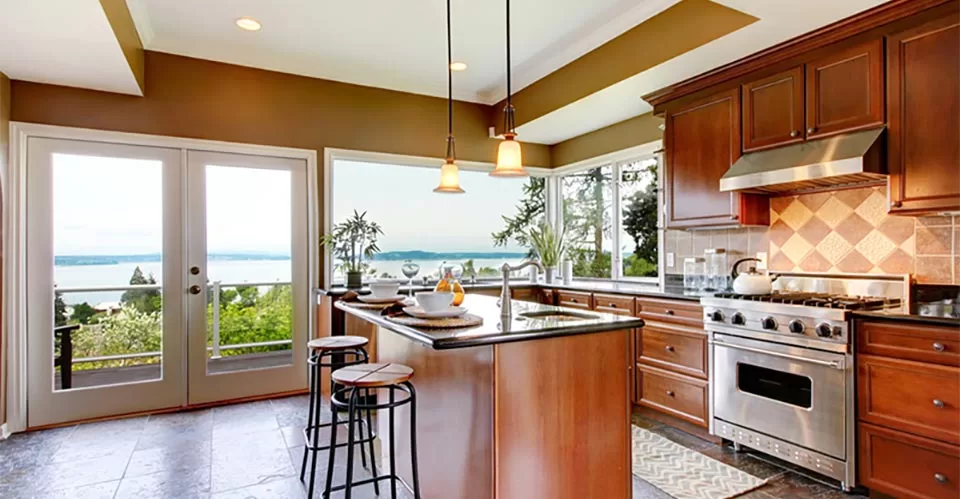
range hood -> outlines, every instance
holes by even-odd
[[[885,180],[887,176],[883,160],[881,135],[885,129],[881,128],[846,134],[743,155],[720,180],[720,190],[764,194],[790,192],[873,183]]]

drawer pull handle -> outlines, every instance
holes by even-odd
[[[939,483],[944,484],[948,482],[948,478],[944,474],[940,473],[935,473],[934,476],[935,480]]]
[[[674,352],[675,350],[674,346],[668,345],[664,347],[667,352]]]
[[[933,404],[936,408],[940,408],[941,409],[945,407],[945,404],[942,400],[936,399],[933,400]]]
[[[617,305],[615,303],[611,303],[610,302],[609,307],[614,308],[616,308]]]
[[[674,397],[674,392],[670,390],[667,390],[666,393],[666,395],[670,397]]]
[[[936,342],[934,343],[933,344],[933,349],[938,352],[942,352],[945,351],[945,345],[941,343],[937,342]]]
[[[673,310],[669,310],[669,309],[665,311],[666,316],[667,315],[671,315],[671,316],[675,314]]]
[[[577,303],[577,299],[575,298],[571,298],[571,302],[576,303]]]

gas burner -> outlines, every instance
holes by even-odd
[[[898,298],[862,297],[838,295],[833,295],[826,293],[800,292],[775,292],[771,294],[759,295],[746,295],[734,293],[718,293],[713,296],[717,298],[753,301],[757,302],[776,303],[847,310],[873,310],[898,306],[902,303]]]

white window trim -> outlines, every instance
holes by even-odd
[[[637,282],[664,285],[664,241],[662,214],[658,211],[658,277],[631,277],[623,275],[623,254],[620,242],[620,228],[622,224],[622,209],[620,195],[620,182],[622,166],[640,159],[656,158],[658,162],[658,174],[656,179],[658,187],[658,206],[662,206],[663,161],[660,152],[662,148],[662,139],[552,169],[549,174],[555,180],[547,185],[552,187],[553,204],[547,207],[550,212],[550,221],[558,226],[563,224],[562,195],[560,180],[563,176],[605,166],[611,166],[612,170],[613,228],[611,235],[611,278],[576,278],[582,280]]]
[[[318,244],[319,238],[317,153],[312,150],[121,132],[88,129],[18,122],[10,122],[10,162],[0,173],[3,201],[3,276],[2,327],[4,358],[6,365],[6,422],[0,429],[0,438],[27,429],[26,291],[26,192],[27,142],[29,138],[44,138],[100,142],[179,149],[184,158],[188,150],[278,157],[305,160],[307,164],[308,228],[308,276],[311,288],[316,285],[318,276]],[[310,313],[308,317],[308,331],[315,331],[316,314]],[[314,301],[315,293],[310,292],[310,300]]]

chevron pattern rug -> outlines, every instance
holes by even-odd
[[[639,477],[677,499],[722,499],[731,498],[750,491],[767,482],[736,469],[646,430],[633,426],[633,474]]]

